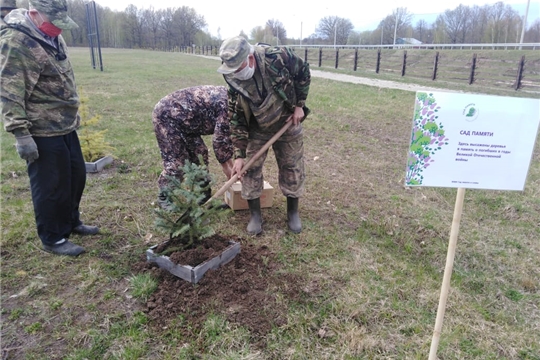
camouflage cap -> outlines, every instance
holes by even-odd
[[[250,53],[251,53],[253,48],[244,37],[236,36],[225,40],[222,44],[220,48],[219,55],[222,60],[222,65],[218,68],[217,72],[224,74],[229,74],[235,72],[247,58]]]
[[[3,10],[16,9],[17,7],[16,0],[0,0],[0,8]]]
[[[57,27],[64,30],[68,30],[78,28],[78,25],[68,16],[67,11],[67,0],[30,0],[29,3],[31,7],[46,15],[53,24]]]

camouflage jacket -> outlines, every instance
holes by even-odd
[[[9,132],[16,131],[20,133],[41,137],[58,136],[67,134],[78,128],[80,121],[78,114],[80,102],[76,87],[73,70],[67,55],[67,48],[62,36],[57,36],[58,50],[51,46],[26,16],[27,9],[18,9],[13,11],[4,19],[7,24],[0,27],[0,35],[1,115],[5,130]]]
[[[231,137],[234,147],[234,158],[245,158],[250,124],[257,123],[258,119],[251,110],[254,106],[260,106],[270,92],[275,92],[277,99],[283,101],[283,105],[277,121],[283,122],[293,113],[296,106],[303,107],[306,115],[310,112],[305,106],[311,80],[309,65],[290,48],[283,47],[255,46],[255,55],[257,67],[252,79],[245,81],[235,80],[232,74],[223,76],[229,86],[228,93],[228,107],[231,129]]]
[[[214,153],[219,163],[226,163],[233,155],[233,148],[230,137],[230,128],[227,113],[227,90],[225,86],[201,85],[178,90],[162,98],[156,105],[153,112],[153,120],[156,134],[162,153],[178,153],[170,149],[179,145],[171,135],[176,133],[181,137],[192,137],[213,134],[212,141]],[[178,131],[170,131],[171,127]],[[192,153],[200,153],[193,149]]]

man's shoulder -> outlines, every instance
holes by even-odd
[[[9,51],[6,49],[16,49],[16,51],[11,53],[11,58],[22,57],[30,57],[38,59],[42,58],[44,53],[41,44],[36,39],[25,32],[22,32],[12,27],[3,27],[0,31],[0,43],[2,48],[2,52]]]
[[[36,37],[37,36],[34,30],[27,26],[23,23],[11,23],[9,22],[1,25],[0,28],[0,36],[3,41],[10,41],[16,43],[20,43],[28,46],[30,41],[32,43],[37,43]]]
[[[281,58],[286,59],[298,57],[293,48],[283,45],[281,46],[267,46],[263,48],[264,50],[265,57],[268,59],[274,59]]]
[[[280,54],[284,49],[284,47],[282,46],[277,46],[264,43],[258,43],[255,45],[263,49],[266,55],[273,55]]]

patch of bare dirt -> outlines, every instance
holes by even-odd
[[[159,287],[147,302],[145,310],[158,332],[181,315],[188,326],[182,326],[181,329],[187,337],[196,336],[210,313],[219,314],[232,323],[250,330],[255,344],[264,348],[264,337],[274,327],[286,324],[287,304],[304,302],[307,297],[303,290],[305,286],[304,279],[298,275],[281,272],[282,266],[275,255],[267,246],[250,244],[239,238],[214,236],[204,245],[194,249],[171,254],[170,259],[183,264],[193,256],[199,258],[204,251],[213,256],[212,242],[218,247],[228,244],[229,239],[241,243],[241,251],[232,261],[218,269],[208,271],[200,281],[195,285],[177,277],[153,263],[141,262],[135,265],[137,272],[151,272],[159,281]]]

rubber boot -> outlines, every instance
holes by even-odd
[[[212,194],[211,189],[206,189],[208,190],[204,191],[204,198],[200,201],[199,205],[202,205],[206,203],[212,196]]]
[[[248,204],[250,212],[251,217],[249,222],[247,226],[247,232],[251,235],[259,235],[262,231],[262,220],[260,202],[260,198],[256,198],[258,199],[248,200]]]
[[[302,227],[300,217],[298,211],[298,207],[299,199],[297,198],[287,197],[287,208],[288,226],[290,230],[294,233],[299,233],[302,231]]]

